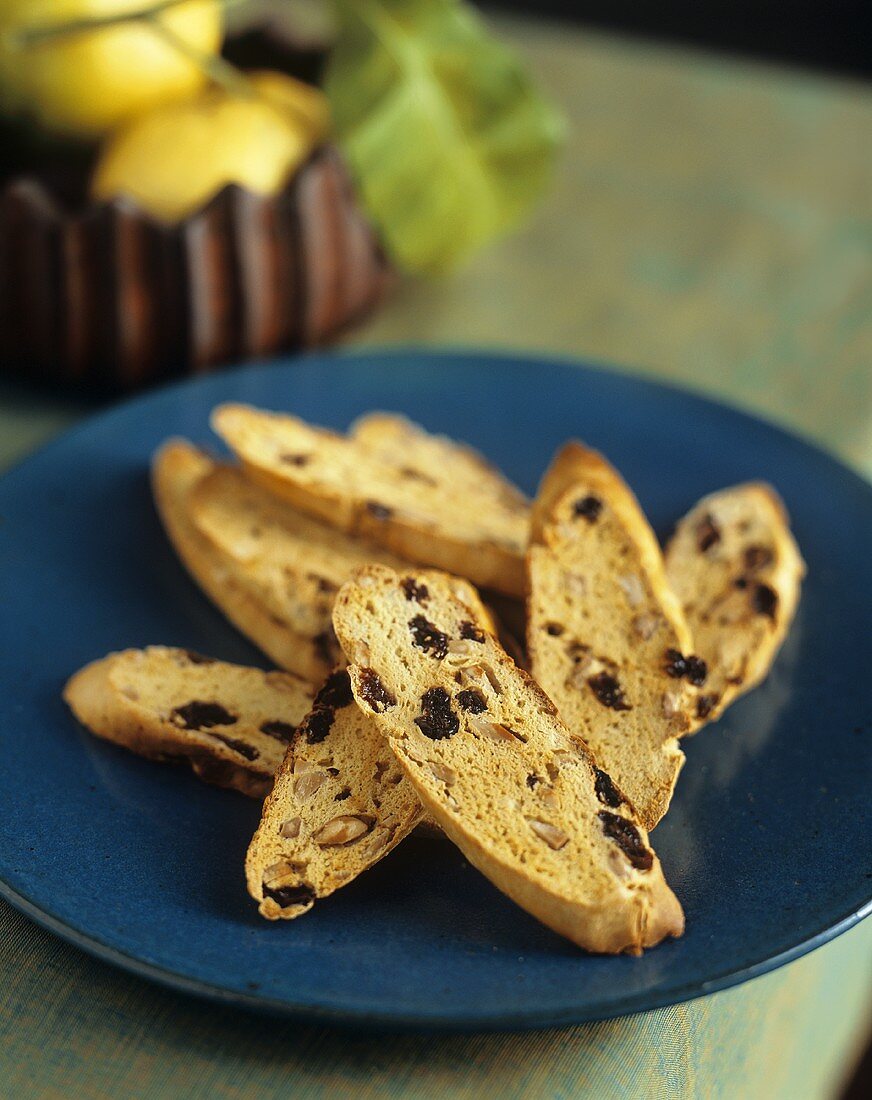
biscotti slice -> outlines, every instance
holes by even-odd
[[[392,850],[423,820],[424,811],[413,787],[401,769],[374,719],[354,704],[347,670],[337,670],[319,691],[312,710],[295,735],[263,808],[261,821],[248,850],[245,867],[248,890],[266,919],[292,919],[306,912],[318,898],[325,897],[353,879]]]
[[[496,886],[545,924],[591,951],[635,953],[683,930],[683,913],[632,810],[606,773],[596,767],[584,742],[566,729],[548,698],[527,674],[519,670],[458,594],[452,578],[430,576],[418,594],[405,578],[381,566],[366,566],[338,592],[333,626],[348,658],[353,693],[361,709],[375,718],[427,811],[466,855]]]
[[[188,502],[189,516],[199,533],[206,537],[229,565],[259,595],[266,609],[294,635],[294,670],[317,683],[321,682],[341,657],[332,629],[332,607],[336,591],[358,566],[374,560],[401,569],[408,563],[379,547],[343,533],[295,509],[246,477],[240,468],[217,464],[193,489]]]
[[[701,718],[715,719],[733,699],[757,685],[766,675],[784,639],[796,611],[805,565],[789,527],[789,518],[777,493],[765,483],[746,483],[705,496],[679,523],[665,553],[668,581],[681,602],[693,635],[695,651],[708,663],[709,675],[697,705]]]
[[[236,560],[204,535],[192,522],[190,502],[192,493],[201,481],[216,470],[216,464],[207,456],[185,440],[170,440],[159,449],[153,460],[152,483],[156,506],[167,534],[180,559],[199,586],[233,624],[277,665],[315,683],[320,682],[338,658],[339,650],[330,627],[329,634],[312,636],[296,632],[286,620],[286,610],[281,600],[271,599],[271,592],[258,585]]]
[[[357,442],[363,444],[409,476],[420,475],[433,470],[449,471],[453,489],[492,497],[514,511],[528,512],[530,502],[524,494],[504,477],[498,469],[473,448],[443,435],[432,434],[402,415],[383,412],[373,412],[358,418],[349,428],[349,436]]]
[[[509,594],[522,595],[524,580],[523,557],[527,539],[528,505],[519,492],[482,460],[476,480],[470,479],[468,450],[464,448],[458,458],[443,439],[433,443],[440,456],[437,464],[419,457],[420,441],[401,462],[393,450],[314,427],[295,417],[264,412],[242,405],[223,405],[213,412],[212,425],[239,457],[251,477],[298,508],[342,530],[367,537],[406,559],[439,567]]]
[[[187,762],[195,773],[208,782],[262,798],[268,791],[291,738],[312,704],[312,688],[308,683],[287,672],[267,671],[220,662],[185,650],[158,646],[120,652],[89,664],[70,679],[62,694],[78,720],[95,735],[123,746],[140,755],[157,760]]]
[[[700,686],[706,682],[706,664],[691,653],[693,641],[679,603],[668,587],[660,547],[637,501],[618,473],[600,455],[574,442],[562,448],[543,480],[534,508],[529,552],[528,645],[531,672],[555,704],[566,725],[588,743],[596,757],[630,799],[646,828],[653,828],[666,811],[684,759],[677,740],[694,726]]]

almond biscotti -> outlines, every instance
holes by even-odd
[[[248,850],[245,867],[248,890],[266,919],[292,919],[306,912],[318,898],[324,898],[359,875],[400,843],[421,821],[425,813],[413,787],[398,764],[373,718],[354,704],[347,670],[336,670],[317,694],[311,711],[295,735],[263,809],[260,824]]]
[[[700,717],[714,720],[736,697],[757,685],[766,675],[784,639],[797,608],[805,565],[789,527],[789,520],[781,500],[769,485],[749,482],[705,496],[679,523],[665,553],[668,581],[681,602],[693,635],[695,651],[708,663],[709,675],[697,705]]]
[[[526,673],[518,669],[456,591],[454,580],[432,575],[423,583],[378,566],[367,566],[338,592],[333,625],[348,658],[353,693],[361,709],[375,717],[425,808],[473,864],[522,907],[555,930],[590,951],[635,953],[683,930],[683,914],[641,826],[623,795],[593,760],[584,742],[565,728],[549,699]]]
[[[332,629],[332,608],[336,591],[356,567],[374,560],[401,570],[406,563],[381,548],[341,532],[297,510],[246,477],[238,467],[217,464],[194,487],[188,497],[188,518],[238,578],[258,597],[270,615],[287,629],[289,643],[286,650],[295,672],[319,684],[342,657]]]
[[[333,672],[315,698],[311,712],[302,723],[277,774],[274,787],[263,808],[261,821],[246,858],[246,877],[250,894],[258,901],[261,914],[269,919],[292,919],[308,911],[316,899],[329,895],[387,854],[418,825],[432,835],[442,835],[425,814],[417,794],[394,757],[375,718],[354,704],[348,673],[341,669]],[[430,583],[446,584],[474,618],[493,630],[493,623],[474,588],[464,580],[422,571],[398,573],[400,586],[410,601],[426,599]]]
[[[589,744],[595,756],[630,799],[647,828],[653,828],[666,811],[684,759],[676,739],[694,728],[700,690],[707,681],[707,665],[692,653],[691,635],[678,601],[668,587],[660,548],[637,501],[618,473],[599,454],[571,442],[561,450],[543,480],[534,508],[531,545],[529,551],[528,646],[531,672],[555,704],[566,725]]]
[[[208,782],[262,798],[272,786],[274,773],[284,757],[289,742],[311,706],[312,688],[308,683],[287,672],[268,672],[221,662],[184,650],[157,646],[139,650],[126,650],[91,663],[72,677],[65,687],[64,698],[79,721],[97,736],[123,746],[140,755],[157,760],[187,762],[195,773]]]
[[[216,463],[186,440],[170,440],[160,448],[153,459],[152,484],[155,503],[166,533],[181,561],[203,591],[239,631],[247,637],[278,666],[309,679],[308,672],[326,667],[330,653],[327,648],[294,632],[284,619],[281,608],[268,606],[263,593],[238,566],[195,527],[190,516],[190,495],[198,483],[215,469]]]
[[[398,418],[387,418],[391,430],[390,441],[379,442],[382,426],[377,419],[359,426],[360,439],[312,427],[296,417],[263,412],[243,405],[224,405],[213,411],[212,426],[241,459],[249,476],[302,510],[342,530],[367,537],[406,559],[436,566],[511,595],[523,595],[524,578],[523,556],[528,533],[528,505],[520,492],[467,448],[458,448],[441,437],[430,437]],[[396,443],[397,432],[413,436],[406,455]]]

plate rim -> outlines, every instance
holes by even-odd
[[[618,379],[653,390],[666,391],[716,408],[773,432],[794,445],[799,444],[872,493],[872,476],[848,464],[835,452],[809,434],[721,395],[711,393],[692,384],[656,377],[639,367],[627,366],[605,359],[588,359],[568,353],[511,347],[455,344],[438,345],[399,343],[386,345],[316,349],[219,366],[205,373],[170,379],[143,391],[119,395],[111,399],[16,458],[0,470],[0,485],[24,466],[99,422],[117,415],[131,405],[156,401],[174,391],[196,386],[233,374],[268,372],[320,360],[352,361],[367,359],[399,360],[412,355],[455,360],[473,358],[492,367],[498,362],[520,365],[539,365],[579,370]]]
[[[143,960],[110,945],[48,912],[0,878],[0,896],[26,917],[88,955],[156,985],[217,1004],[232,1005],[252,1012],[350,1029],[448,1033],[493,1032],[515,1032],[572,1026],[640,1014],[679,1004],[690,1003],[761,977],[813,952],[860,924],[872,911],[872,900],[792,947],[740,969],[722,973],[704,982],[697,993],[688,992],[696,983],[668,987],[656,993],[631,994],[618,1001],[589,1005],[586,1009],[571,1008],[551,1016],[521,1011],[463,1016],[455,1011],[449,1015],[402,1012],[396,1013],[353,1008],[331,1009],[321,1005],[305,1005],[216,985]]]
[[[548,1015],[538,1011],[509,1011],[494,1013],[426,1013],[379,1011],[349,1007],[333,1009],[323,1005],[307,1005],[214,984],[126,953],[55,914],[8,883],[0,873],[0,896],[25,916],[83,952],[135,976],[183,994],[252,1011],[340,1027],[379,1030],[387,1029],[437,1032],[516,1031],[563,1026],[615,1018],[697,1000],[774,971],[842,935],[872,913],[872,894],[858,909],[851,906],[842,916],[783,950],[701,982],[685,982],[652,991],[629,994],[617,1000],[574,1007]],[[317,361],[340,361],[349,366],[360,360],[401,361],[423,356],[432,359],[475,359],[479,365],[556,368],[593,373],[656,392],[666,391],[755,424],[793,446],[800,445],[864,493],[872,493],[872,481],[812,438],[730,401],[685,384],[653,377],[639,370],[565,354],[513,348],[400,344],[357,348],[322,349],[295,355],[268,357],[205,374],[174,379],[145,392],[123,395],[91,412],[15,460],[0,473],[0,490],[32,462],[37,462],[81,436],[87,436],[95,426],[133,408],[160,401],[176,390],[193,389],[227,375],[269,373]]]

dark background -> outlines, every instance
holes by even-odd
[[[563,18],[596,27],[646,37],[679,42],[855,76],[872,77],[872,0],[819,0],[815,2],[772,0],[486,0],[484,6]]]

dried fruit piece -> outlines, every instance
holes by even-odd
[[[693,685],[699,687],[705,682],[708,672],[706,662],[693,655],[685,656],[678,650],[671,648],[666,650],[665,661],[665,670],[669,676],[675,679],[684,678]]]
[[[459,625],[460,638],[478,643],[483,643],[485,639],[485,632],[469,620],[462,620]]]
[[[721,540],[721,532],[711,513],[707,513],[699,522],[696,527],[696,536],[698,549],[702,553],[706,552]]]
[[[346,669],[335,670],[330,674],[316,695],[313,703],[314,707],[326,706],[336,709],[351,705],[353,701],[353,697],[349,675]]]
[[[316,843],[322,847],[345,845],[358,839],[370,830],[373,821],[350,815],[344,815],[333,819],[325,824],[313,837]]]
[[[260,755],[259,751],[253,746],[246,742],[228,737],[211,731],[209,735],[224,744],[233,751],[250,761],[258,759]]]
[[[185,729],[192,730],[208,729],[220,725],[234,725],[238,718],[217,702],[207,702],[195,700],[173,709],[170,714],[170,720]]]
[[[778,604],[778,595],[769,585],[758,583],[754,589],[752,597],[752,603],[755,611],[769,618],[774,621]]]
[[[385,687],[375,670],[370,667],[365,667],[360,670],[359,677],[359,692],[364,702],[376,713],[382,713],[396,704],[396,699]]]
[[[573,510],[574,516],[584,518],[589,524],[593,524],[600,516],[603,506],[602,500],[592,495],[587,495],[574,502]]]
[[[282,742],[289,743],[293,735],[296,731],[296,727],[290,723],[280,720],[267,720],[259,726],[261,732]]]
[[[533,832],[547,843],[549,847],[555,850],[559,850],[567,844],[569,839],[568,835],[560,828],[544,821],[533,819],[529,823]]]
[[[545,629],[548,635],[554,637],[562,635],[565,629],[561,624],[554,622],[546,623]]]
[[[603,705],[617,711],[628,711],[632,708],[626,701],[622,690],[616,677],[607,672],[603,671],[594,676],[588,678],[587,682],[599,702]]]
[[[772,564],[774,560],[774,554],[772,550],[762,545],[754,544],[745,549],[743,557],[745,568],[750,572],[754,572],[760,569],[765,568]]]
[[[264,897],[270,898],[283,908],[300,905],[307,905],[315,900],[315,890],[307,884],[295,884],[278,887],[263,886],[263,893]]]
[[[413,600],[421,604],[425,604],[429,596],[429,592],[425,583],[419,583],[412,575],[402,578],[401,585],[407,600],[411,601]]]
[[[329,734],[335,720],[335,711],[352,704],[353,700],[349,676],[347,670],[339,669],[330,674],[313,701],[312,709],[301,725],[300,729],[309,744],[317,744],[323,742]]]
[[[441,631],[423,615],[418,615],[409,621],[408,626],[412,636],[413,644],[436,659],[441,660],[447,655],[449,638],[447,634]]]
[[[366,501],[366,510],[375,518],[383,521],[389,519],[393,514],[393,509],[380,503],[373,501]]]
[[[599,812],[598,816],[603,825],[603,829],[606,836],[617,844],[628,859],[632,866],[641,871],[648,871],[653,865],[653,853],[644,845],[639,832],[635,825],[622,816],[604,810]]]
[[[459,692],[456,697],[458,703],[464,711],[473,714],[477,714],[482,713],[487,710],[487,703],[481,692],[474,689],[467,689]]]
[[[329,733],[335,718],[335,710],[331,707],[320,707],[311,711],[302,724],[300,728],[309,744],[317,744],[324,741]]]
[[[608,773],[599,768],[594,765],[595,783],[595,793],[600,802],[608,806],[615,808],[621,805],[624,800],[623,797],[614,784]]]
[[[280,836],[287,839],[292,839],[299,836],[301,825],[301,819],[299,816],[291,819],[288,819],[281,824],[279,831]]]
[[[440,740],[453,736],[459,730],[459,721],[457,716],[451,708],[451,700],[447,692],[442,687],[434,687],[426,691],[421,698],[422,712],[421,716],[414,719],[415,723],[424,735],[433,740]]]
[[[713,694],[699,696],[697,700],[696,712],[698,719],[704,719],[708,717],[718,701],[718,696]]]

